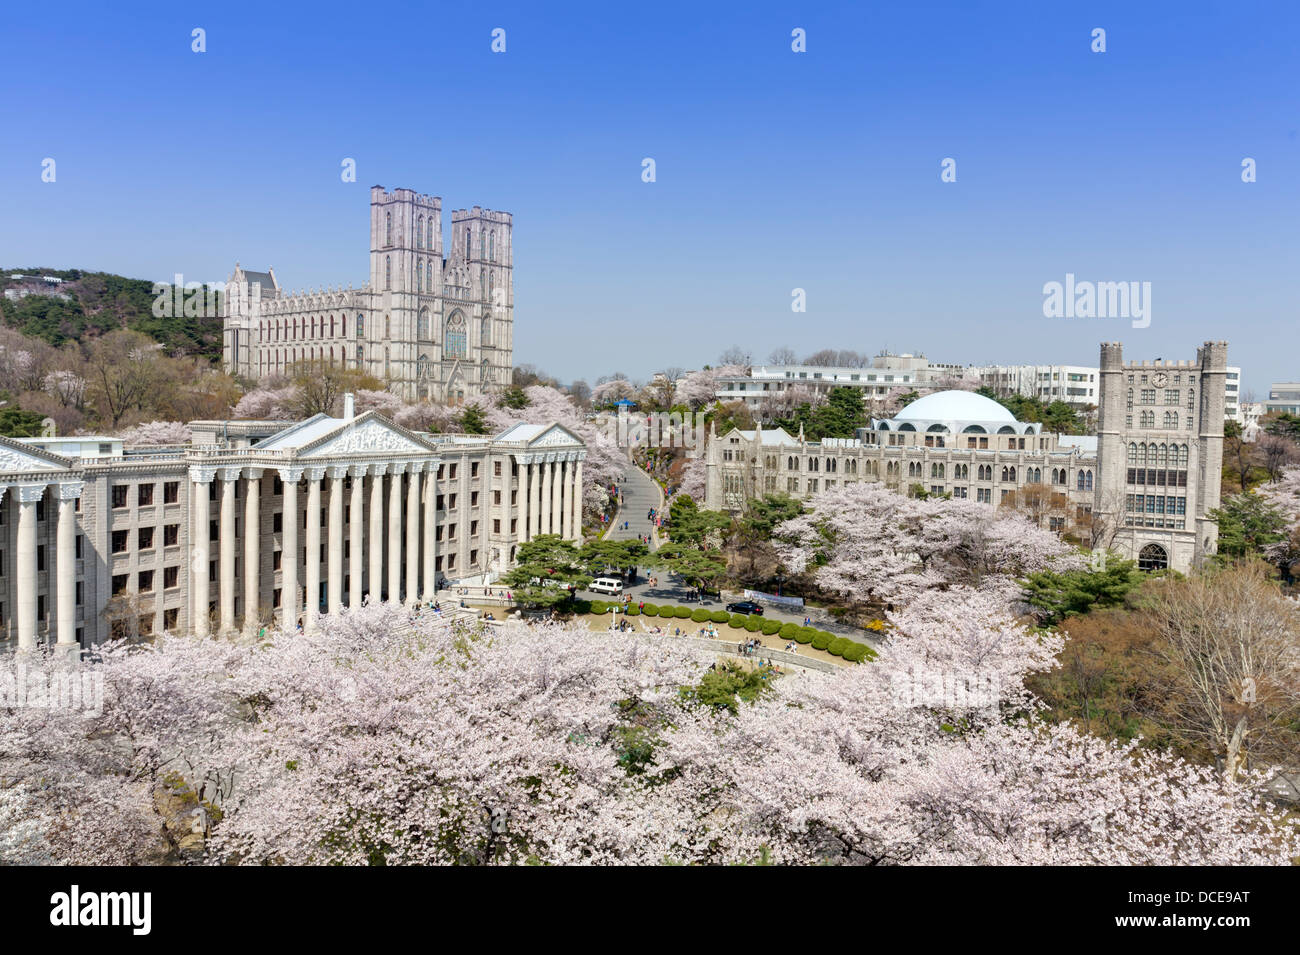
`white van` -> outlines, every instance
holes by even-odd
[[[588,589],[594,592],[613,595],[617,595],[622,593],[624,589],[624,585],[622,581],[616,578],[610,577],[601,577],[593,580]]]

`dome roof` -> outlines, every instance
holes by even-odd
[[[948,390],[927,395],[910,403],[895,416],[895,420],[997,422],[1016,423],[1015,417],[1005,406],[991,399],[972,392],[957,390]]]

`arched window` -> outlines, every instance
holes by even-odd
[[[491,342],[491,325],[490,318],[485,316],[481,319],[480,342],[480,346],[488,346]]]
[[[486,234],[480,229],[480,237],[479,258],[481,260],[486,258]]]
[[[427,234],[426,247],[430,249],[435,249],[434,236],[434,220],[431,214],[427,223]]]
[[[466,227],[464,234],[465,250],[465,255],[467,259],[472,255],[472,250],[471,231],[469,227]]]
[[[426,306],[419,311],[417,319],[417,339],[424,341],[429,340],[430,334],[430,327],[429,310]]]
[[[487,358],[483,358],[480,364],[480,384],[485,387],[489,382],[490,370]]]
[[[1085,490],[1093,490],[1093,474],[1090,470],[1086,472],[1086,483]]]
[[[1153,571],[1167,569],[1168,565],[1167,553],[1162,546],[1152,543],[1143,547],[1139,553],[1138,568],[1143,571]]]
[[[416,290],[418,294],[423,291],[423,275],[424,273],[422,260],[417,260],[415,273],[416,283]]]
[[[416,366],[417,380],[426,380],[430,377],[431,363],[427,356],[422,355],[417,359]]]
[[[486,273],[480,270],[480,300],[487,301],[486,282]]]
[[[365,338],[365,319],[364,314],[358,314],[356,322],[356,338]]]
[[[1166,411],[1164,415],[1164,429],[1171,430],[1177,429],[1178,420],[1178,416],[1177,412],[1170,411]]]
[[[364,350],[362,344],[356,344],[356,358],[357,366],[361,368],[364,358]]]
[[[432,259],[426,262],[426,285],[429,293],[432,294],[436,291],[434,287],[432,268]]]
[[[387,212],[385,214],[385,246],[392,246],[392,230],[391,213]]]
[[[447,320],[443,348],[443,360],[465,359],[468,353],[467,344],[466,325],[464,316],[458,310]]]
[[[391,256],[385,256],[385,289],[391,289],[391,279],[392,273],[391,260]]]
[[[1077,473],[1077,490],[1085,490],[1085,472],[1082,470]]]
[[[424,216],[420,215],[417,220],[415,247],[418,249],[423,247],[424,223]]]
[[[496,261],[495,240],[495,232],[494,230],[490,233],[489,242],[489,260],[494,262]]]

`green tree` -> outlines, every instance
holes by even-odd
[[[547,534],[538,536],[519,545],[516,552],[517,565],[503,576],[502,581],[522,603],[534,607],[551,607],[570,599],[569,587],[582,590],[592,581],[586,563],[576,544],[557,535]]]
[[[517,410],[527,407],[530,403],[526,393],[521,387],[511,387],[502,393],[499,399],[501,406]]]
[[[1227,497],[1220,507],[1211,512],[1210,517],[1217,521],[1219,530],[1217,559],[1222,562],[1262,554],[1266,547],[1287,538],[1287,520],[1283,512],[1252,491]]]
[[[473,404],[466,407],[460,418],[460,424],[465,434],[478,435],[487,434],[489,429],[484,410],[479,404]]]
[[[42,432],[43,415],[10,406],[0,409],[0,435],[13,438],[32,437],[39,437]]]
[[[745,536],[753,540],[767,539],[776,526],[805,512],[802,503],[784,492],[767,494],[751,502],[748,509],[740,522],[741,529]]]
[[[710,534],[717,532],[724,533],[730,529],[731,523],[730,517],[724,513],[699,509],[695,501],[689,495],[677,495],[673,498],[670,512],[669,533],[670,540],[676,543],[702,548]]]
[[[1103,569],[1036,572],[1023,581],[1025,601],[1039,610],[1046,623],[1055,624],[1070,616],[1086,614],[1096,608],[1111,607],[1122,603],[1126,595],[1141,583],[1142,577],[1132,560],[1108,559]]]
[[[669,543],[660,547],[656,555],[657,560],[688,583],[703,589],[712,589],[718,580],[726,574],[727,566],[718,553],[701,550],[684,544]]]

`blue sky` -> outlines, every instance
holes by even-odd
[[[68,4],[8,8],[0,41],[8,122],[0,156],[0,265],[101,269],[149,279],[225,280],[236,260],[251,268],[273,267],[288,287],[367,281],[368,186],[408,187],[442,196],[444,211],[479,204],[515,215],[516,363],[534,363],[565,381],[620,370],[640,378],[664,366],[699,367],[736,342],[763,360],[774,347],[917,351],[947,362],[1096,362],[1099,341],[1121,339],[1131,357],[1191,358],[1202,340],[1225,338],[1250,390],[1300,376],[1298,305],[1300,4],[1278,2],[1001,3],[852,4],[185,4]],[[1152,325],[1139,330],[1123,320],[1043,318],[1042,286],[1071,272],[1083,280],[1152,282]],[[357,159],[358,182],[340,182],[342,158]],[[207,30],[207,53],[190,52],[192,28]],[[506,29],[507,53],[490,52],[492,28]],[[806,289],[807,313],[791,313],[791,289]],[[790,51],[792,28],[807,30],[807,53]],[[1241,182],[1242,158],[1257,160],[1258,182]],[[1090,51],[1092,28],[1107,30],[1107,52]],[[42,158],[57,160],[57,182],[40,181]],[[944,157],[957,160],[957,182],[939,181]],[[641,182],[642,158],[656,159],[657,182]]]

